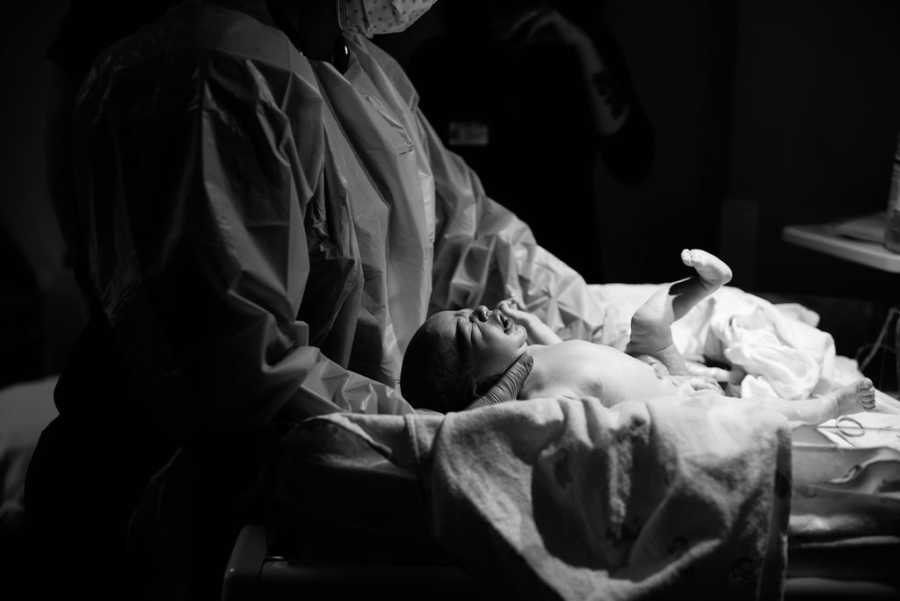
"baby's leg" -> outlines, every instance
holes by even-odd
[[[846,385],[822,396],[801,400],[789,401],[774,398],[756,399],[760,404],[775,410],[781,413],[791,420],[816,425],[842,415],[875,409],[875,396],[872,381],[867,378],[863,378],[853,383]]]
[[[633,355],[645,354],[653,356],[672,345],[671,324],[685,314],[702,299],[711,294],[731,279],[732,273],[728,265],[713,255],[697,248],[692,250],[684,249],[681,254],[682,263],[695,269],[696,275],[662,286],[642,305],[638,308],[631,320],[631,337],[625,351]]]
[[[836,408],[834,417],[847,414],[858,413],[863,410],[869,411],[875,408],[875,390],[872,381],[867,378],[863,378],[855,382],[841,387],[823,396],[823,398],[831,397]]]

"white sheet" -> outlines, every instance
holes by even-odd
[[[740,367],[746,375],[740,371],[735,393],[745,398],[763,395],[776,396],[787,400],[800,399],[823,393],[862,377],[855,360],[837,355],[832,336],[816,327],[820,316],[799,304],[778,305],[734,287],[726,286],[701,302],[672,327],[675,345],[688,359],[698,361],[713,360]],[[630,316],[659,286],[654,284],[612,284],[592,286],[593,292],[603,300],[617,305],[623,316]],[[881,395],[878,407],[888,411],[897,411],[900,405],[892,406],[889,397]]]

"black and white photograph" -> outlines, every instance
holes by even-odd
[[[900,599],[900,2],[896,0],[364,0],[33,0],[7,3],[0,46],[3,151],[0,174],[0,599],[10,601],[81,599],[120,601],[815,601]]]

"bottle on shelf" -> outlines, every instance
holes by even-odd
[[[898,135],[898,141],[893,161],[891,182],[888,197],[884,244],[889,250],[896,253],[900,253],[900,135]]]

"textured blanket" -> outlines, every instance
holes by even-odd
[[[781,596],[785,565],[790,486],[790,435],[785,420],[742,401],[724,401],[715,395],[701,394],[646,403],[624,403],[607,410],[597,400],[550,399],[508,403],[447,415],[368,416],[343,414],[321,417],[369,439],[395,462],[416,467],[428,491],[432,526],[439,542],[462,564],[511,597],[523,599],[635,599],[656,598],[777,599]]]

